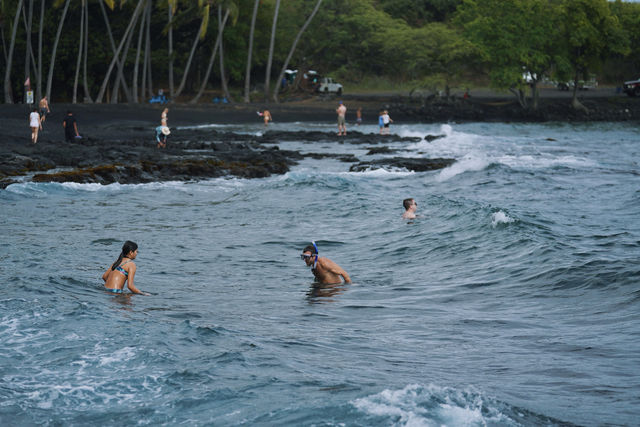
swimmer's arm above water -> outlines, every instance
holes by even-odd
[[[150,294],[143,292],[136,288],[134,284],[134,279],[136,271],[137,266],[136,268],[135,264],[131,263],[132,264],[130,268],[128,270],[128,277],[127,284],[128,288],[131,292],[135,294],[146,295],[150,295]]]

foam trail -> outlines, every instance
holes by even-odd
[[[439,182],[445,181],[455,176],[463,173],[469,171],[479,171],[485,169],[490,163],[487,159],[483,158],[474,158],[468,156],[456,162],[450,166],[444,169],[436,176],[436,180]]]

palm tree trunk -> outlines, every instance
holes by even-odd
[[[220,60],[219,58],[220,72],[221,84],[224,96],[230,103],[232,100],[228,88],[225,73],[224,63],[223,44],[223,37],[220,38],[219,50]],[[219,26],[222,26],[222,18],[221,9],[218,9],[218,22]]]
[[[20,15],[23,4],[23,0],[19,0],[17,7],[12,30],[12,35],[6,65],[4,81],[4,85],[5,103],[12,104],[13,100],[11,95],[12,91],[11,84],[11,70],[12,66],[13,52],[15,45],[15,39]]]
[[[79,44],[77,60],[76,65],[76,70],[73,88],[72,104],[77,104],[77,90],[79,78],[82,56],[83,52],[84,32],[84,14],[85,12],[84,7],[81,10],[81,18],[79,36]]]
[[[133,29],[129,33],[125,46],[122,53],[122,57],[120,58],[120,62],[124,65],[126,63],[134,33]],[[116,79],[116,83],[114,85],[110,102],[113,104],[117,104],[119,101],[120,83],[121,83],[120,79]],[[125,94],[127,98],[127,102],[131,103],[132,99],[129,93]],[[143,17],[144,20],[144,14]]]
[[[190,52],[180,84],[175,94],[176,98],[181,94],[185,86],[191,64],[202,32],[202,27],[207,20],[203,16],[201,23],[201,25],[197,33]]]
[[[108,18],[107,13],[102,0],[97,1],[101,7],[102,12],[107,30],[108,35],[111,47],[115,56],[117,50]],[[124,66],[119,59],[119,55],[116,63],[117,69],[117,78],[120,82],[125,93],[129,98],[129,89],[123,74],[124,73],[123,68]]]
[[[52,52],[47,81],[46,94],[50,103],[51,101],[51,88],[57,48],[60,38],[63,26],[66,17],[67,11],[71,0],[66,0],[65,4],[56,34],[53,47]]]
[[[219,48],[222,37],[222,34],[227,21],[231,11],[227,9],[221,25],[219,25],[218,31],[218,35],[215,43],[214,48],[210,57],[207,69],[200,88],[198,92],[194,98],[189,102],[194,105],[200,98],[203,94],[209,79],[210,74],[212,70],[216,55]]]
[[[118,59],[119,54],[131,31],[134,25],[137,20],[142,5],[145,0],[139,0],[135,10],[126,30],[115,53],[109,66],[104,80],[101,87],[97,98],[95,103],[101,103],[112,71],[115,64]]]
[[[132,97],[134,103],[138,103],[139,96],[138,89],[138,80],[139,70],[140,56],[142,48],[142,43],[143,39],[146,20],[146,14],[142,17],[139,28],[137,45],[133,75],[132,80]]]
[[[280,0],[276,0],[276,2],[273,20],[270,42],[268,58],[266,70],[264,97],[266,101],[269,98],[270,86],[271,71],[273,55],[275,39],[280,2]],[[276,85],[279,83],[277,81]]]
[[[86,1],[84,7],[84,24],[85,28],[84,39],[84,46],[83,73],[83,78],[84,98],[84,102],[93,103],[93,101],[90,94],[87,77],[88,46],[88,30],[89,26],[88,15],[88,1]]]
[[[25,51],[30,55],[29,74],[31,71],[31,64],[33,64],[34,69],[36,63],[35,56],[33,48],[32,43],[30,43],[28,49]],[[25,35],[27,32],[31,33],[33,32],[28,29],[32,28],[32,24],[33,23],[29,24],[26,11],[25,12],[24,7],[22,13],[25,32]]]
[[[36,100],[40,101],[42,94],[42,70],[43,66],[42,59],[42,46],[43,44],[42,39],[44,19],[45,7],[45,0],[41,0],[41,5],[40,18],[38,40],[38,56],[37,69],[37,79]]]
[[[32,52],[31,37],[32,28],[33,12],[33,0],[29,0],[28,15],[26,26],[26,48],[25,61],[24,78],[25,82],[30,77],[31,59]]]
[[[149,1],[147,9],[147,26],[146,49],[146,56],[148,64],[147,63],[148,77],[148,91],[151,97],[153,95],[152,67],[151,58],[151,33],[150,29],[151,25],[152,7],[152,3]]]
[[[251,23],[249,39],[248,55],[247,59],[247,63],[245,75],[244,96],[244,102],[249,104],[250,100],[250,76],[252,60],[252,55],[254,36],[255,26],[259,4],[261,0],[255,0]]]
[[[297,35],[292,45],[288,55],[283,65],[282,69],[278,78],[276,86],[273,93],[273,98],[275,102],[278,102],[279,83],[284,76],[285,72],[294,53],[298,43],[302,35],[310,23],[317,12],[323,0],[318,0],[314,9],[311,14],[305,22],[300,30]]]
[[[174,96],[174,74],[173,67],[174,63],[173,46],[173,23],[172,23],[175,7],[174,1],[170,0],[168,2],[168,23],[169,27],[168,32],[168,62],[169,84],[169,96],[172,100]]]

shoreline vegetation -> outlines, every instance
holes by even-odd
[[[54,104],[36,145],[31,143],[27,119],[28,105],[0,105],[4,134],[0,144],[0,190],[15,182],[68,182],[108,184],[113,183],[131,184],[157,181],[202,179],[225,176],[256,178],[285,173],[303,157],[335,157],[350,164],[352,172],[387,166],[402,167],[417,171],[440,169],[452,164],[455,159],[418,159],[390,157],[381,162],[348,155],[303,153],[278,149],[278,142],[292,139],[310,142],[335,139],[346,144],[369,145],[370,154],[394,152],[385,144],[399,141],[416,142],[422,139],[359,133],[354,125],[356,108],[362,107],[365,125],[376,123],[379,109],[388,109],[396,123],[507,122],[553,122],[640,121],[640,99],[617,95],[613,89],[601,89],[583,94],[581,102],[588,108],[588,112],[570,108],[570,97],[554,92],[541,98],[537,110],[524,110],[511,96],[481,92],[466,99],[460,96],[448,98],[389,95],[346,95],[340,98],[347,106],[348,136],[338,138],[334,132],[291,132],[269,129],[260,136],[221,131],[206,125],[220,124],[260,123],[261,119],[255,114],[266,104],[170,104],[169,123],[172,133],[166,150],[156,148],[154,133],[164,106],[147,104]],[[275,122],[320,122],[335,123],[338,98],[315,97],[268,105]],[[82,139],[66,143],[61,123],[68,109],[74,111]],[[442,135],[424,135],[425,140],[437,139]]]

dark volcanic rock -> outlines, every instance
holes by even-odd
[[[352,166],[349,171],[355,172],[359,172],[376,169],[385,168],[404,168],[411,171],[421,172],[426,171],[442,169],[454,163],[455,159],[437,158],[433,159],[413,158],[406,158],[397,157],[393,158],[379,159],[367,162],[361,162]]]

